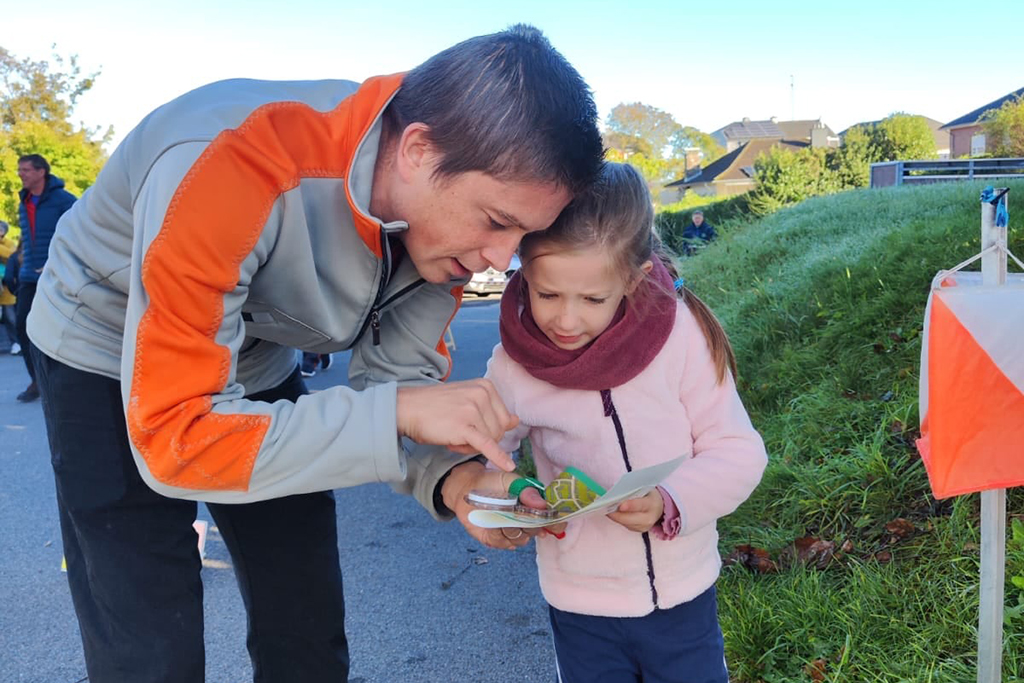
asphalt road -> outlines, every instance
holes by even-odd
[[[555,679],[547,611],[537,584],[533,545],[516,552],[488,550],[468,536],[458,523],[436,523],[413,499],[393,493],[385,484],[338,490],[339,547],[345,584],[352,683],[435,683],[455,681],[522,682]],[[4,683],[79,683],[88,680],[65,575],[60,570],[62,551],[45,430],[39,403],[19,404],[14,398],[28,382],[21,358],[0,355],[0,680]],[[245,644],[245,616],[226,549],[214,527],[207,541],[204,569],[207,680],[213,683],[239,683],[252,680]],[[481,376],[497,337],[498,298],[476,299],[469,297],[454,321],[454,380]],[[345,382],[345,354],[339,354],[331,368],[308,380],[311,390]],[[202,507],[199,519],[213,520]]]

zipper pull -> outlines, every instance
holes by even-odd
[[[378,311],[375,308],[371,313],[371,320],[372,342],[374,346],[380,346],[380,320]]]

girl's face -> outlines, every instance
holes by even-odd
[[[579,349],[597,339],[610,325],[623,298],[635,289],[642,277],[637,277],[631,282],[624,278],[606,252],[597,246],[571,251],[537,251],[522,269],[527,283],[533,316],[537,325],[557,347],[568,350]],[[642,269],[645,273],[650,270],[651,264],[647,261]]]

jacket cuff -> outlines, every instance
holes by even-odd
[[[674,492],[669,488],[660,484],[657,489],[662,498],[664,509],[662,517],[651,530],[654,536],[660,540],[670,540],[678,536],[683,526],[681,507],[677,504]]]
[[[402,481],[392,484],[392,488],[397,492],[413,496],[436,520],[445,521],[452,519],[455,515],[441,502],[440,493],[444,479],[454,467],[472,460],[483,460],[483,456],[457,454],[439,446],[417,444],[407,439],[403,439],[403,445],[406,451],[407,477]]]
[[[374,435],[385,435],[379,440],[375,438],[372,451],[374,455],[374,466],[377,480],[383,482],[399,482],[406,478],[407,474],[406,454],[403,450],[401,442],[397,435],[397,385],[393,382],[366,389],[373,394],[373,414],[377,426],[370,432]]]

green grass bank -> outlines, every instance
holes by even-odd
[[[924,469],[913,445],[918,433],[918,389],[922,318],[932,277],[979,251],[981,183],[952,183],[876,190],[863,189],[812,199],[754,222],[742,214],[717,222],[721,239],[681,265],[687,284],[715,310],[729,333],[739,359],[739,386],[753,421],[764,437],[771,460],[762,483],[751,499],[720,524],[722,553],[730,557],[719,584],[720,613],[731,673],[737,682],[823,681],[966,682],[975,680],[980,530],[977,494],[938,502],[931,496]],[[1007,550],[1007,619],[1004,628],[1004,681],[1020,681],[1024,666],[1024,618],[1019,609],[1024,581],[1024,529]],[[1010,182],[1010,249],[1024,258],[1024,182]],[[1015,490],[1008,493],[1010,520],[1024,513],[1024,496]]]

